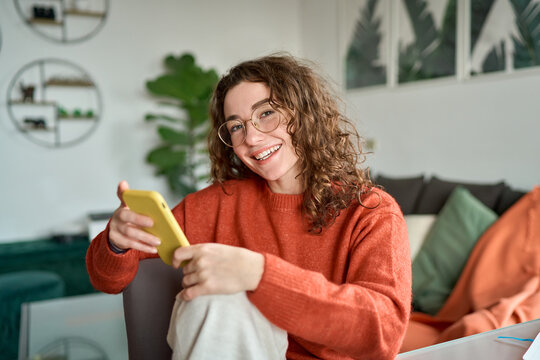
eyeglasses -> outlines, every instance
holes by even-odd
[[[227,121],[220,126],[218,130],[218,135],[224,144],[230,147],[235,147],[244,143],[247,133],[247,123],[251,121],[254,128],[263,133],[268,133],[276,129],[279,125],[283,116],[283,114],[269,103],[265,103],[254,109],[249,120],[236,119]]]

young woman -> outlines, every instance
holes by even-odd
[[[274,55],[244,62],[234,67],[218,82],[211,104],[212,129],[208,138],[213,184],[187,197],[172,210],[192,246],[176,249],[173,263],[175,267],[188,260],[183,269],[183,290],[177,297],[168,339],[176,358],[224,358],[222,353],[232,353],[231,358],[283,358],[296,359],[322,358],[327,359],[394,359],[405,333],[411,302],[411,266],[405,222],[399,207],[389,195],[374,186],[361,169],[362,153],[356,130],[339,111],[337,100],[324,80],[307,65],[291,56]],[[152,220],[134,213],[122,203],[103,232],[91,243],[86,260],[93,285],[104,292],[118,293],[134,278],[140,259],[155,256],[159,240],[140,228],[152,225]],[[118,188],[118,197],[129,185],[122,181]],[[233,349],[223,347],[234,342]]]

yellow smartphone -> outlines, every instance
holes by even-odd
[[[155,191],[137,190],[127,189],[122,195],[124,201],[129,208],[134,212],[153,218],[154,224],[151,228],[142,228],[146,231],[156,236],[161,240],[161,244],[157,246],[158,254],[164,263],[171,265],[174,251],[181,246],[189,246],[189,242],[160,193]]]

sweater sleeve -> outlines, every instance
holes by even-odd
[[[108,242],[109,232],[109,224],[107,224],[105,230],[96,236],[92,241],[87,252],[86,259],[87,270],[89,275],[91,284],[98,290],[106,293],[110,293],[114,294],[119,293],[131,282],[137,273],[139,261],[148,258],[158,257],[158,254],[151,254],[132,249],[122,253],[115,253],[110,247]],[[184,202],[180,202],[172,211],[174,216],[182,227],[184,223]]]
[[[95,237],[92,241],[87,252],[86,259],[87,269],[91,284],[98,290],[107,293],[115,294],[121,292],[135,276],[138,268],[139,252],[135,250],[128,250],[127,252],[120,254],[115,253],[108,245],[108,240],[109,226],[107,225],[106,229]]]
[[[365,359],[393,359],[396,355],[403,339],[410,311],[411,293],[411,268],[406,226],[402,215],[393,213],[373,215],[354,235],[349,252],[349,265],[344,283],[338,284],[329,281],[320,273],[303,269],[273,255],[265,254],[265,269],[260,284],[256,290],[248,294],[249,298],[270,321],[290,334],[302,345],[308,348],[318,356],[326,358],[332,358],[339,354]]]

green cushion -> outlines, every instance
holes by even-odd
[[[477,199],[466,189],[460,186],[454,189],[438,216],[413,262],[412,268],[413,278],[413,302],[415,310],[429,314],[435,315],[443,305],[456,283],[477,240],[497,218],[497,214]]]

